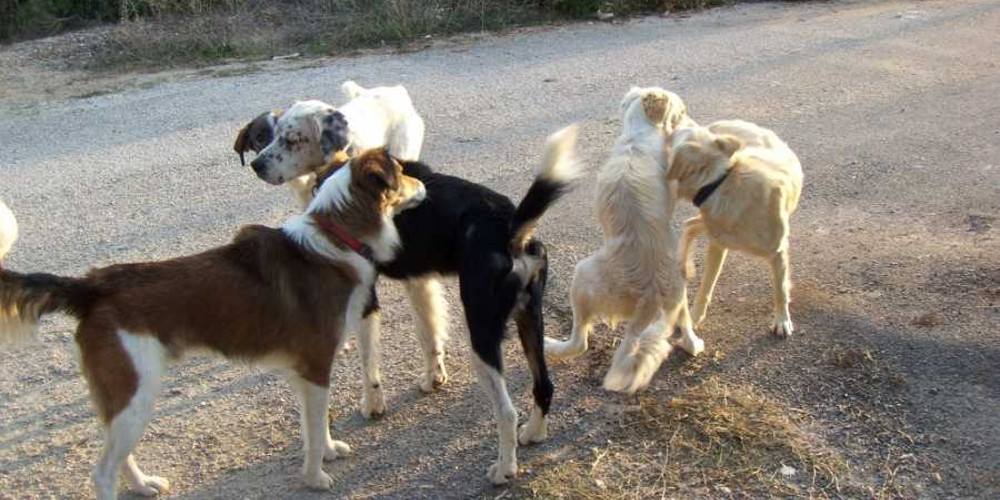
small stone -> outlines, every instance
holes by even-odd
[[[780,474],[785,477],[789,477],[793,476],[797,474],[797,469],[783,464],[779,471]]]

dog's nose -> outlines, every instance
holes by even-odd
[[[254,159],[251,163],[251,167],[256,174],[260,177],[263,177],[267,170],[267,166],[265,161],[264,161],[259,157]]]

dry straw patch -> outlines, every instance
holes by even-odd
[[[523,487],[534,498],[624,499],[682,497],[835,497],[840,493],[841,478],[848,473],[847,462],[810,432],[800,413],[781,404],[749,386],[726,383],[716,378],[711,378],[665,401],[654,395],[641,396],[638,411],[626,412],[618,435],[604,449],[594,449],[589,460],[568,461],[540,473]],[[780,472],[785,465],[796,470],[787,477]]]

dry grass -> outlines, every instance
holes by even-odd
[[[99,0],[101,6],[116,5],[118,24],[97,44],[79,51],[87,56],[70,58],[73,67],[95,71],[145,70],[216,63],[225,59],[257,60],[294,53],[309,56],[344,55],[359,49],[386,46],[419,47],[427,38],[467,32],[502,31],[517,26],[545,23],[568,18],[591,18],[597,11],[615,13],[620,17],[637,13],[691,10],[733,3],[737,0]],[[48,0],[31,0],[31,4],[47,5]],[[20,36],[39,31],[33,28]],[[17,31],[19,23],[9,27]],[[51,30],[58,31],[58,23]],[[16,39],[18,35],[5,34]]]
[[[834,497],[841,492],[841,479],[849,472],[847,463],[809,431],[802,415],[750,387],[725,383],[716,378],[709,379],[663,402],[648,394],[640,399],[640,411],[625,416],[617,439],[593,453],[589,460],[568,461],[544,471],[523,486],[524,493],[536,498],[625,499],[676,497]]]
[[[259,59],[291,53],[319,56],[344,54],[358,48],[400,44],[432,35],[445,35],[459,32],[502,29],[517,24],[542,22],[552,18],[552,14],[536,8],[531,2],[512,0],[302,0],[277,2],[262,0],[194,1],[174,2],[172,8],[155,9],[147,16],[120,23],[88,64],[88,69],[111,70],[165,67],[215,62],[227,58]]]

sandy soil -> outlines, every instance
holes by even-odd
[[[0,50],[2,70],[0,194],[19,216],[22,238],[6,263],[16,269],[78,274],[95,265],[170,257],[224,243],[242,223],[280,224],[292,211],[291,197],[241,170],[230,148],[237,127],[257,113],[302,98],[339,99],[337,87],[347,77],[367,85],[405,83],[429,125],[424,158],[439,169],[486,184],[515,198],[524,193],[545,134],[572,121],[582,123],[582,152],[594,173],[618,130],[618,100],[630,85],[662,85],[682,94],[701,123],[734,116],[772,127],[800,154],[806,175],[804,198],[792,224],[794,338],[781,342],[768,337],[770,286],[766,265],[743,255],[731,255],[701,333],[719,359],[697,365],[680,353],[664,364],[648,393],[665,398],[709,375],[754,388],[808,417],[820,440],[842,453],[852,465],[851,483],[874,496],[917,498],[998,498],[1000,491],[1000,307],[1000,81],[998,67],[1000,1],[758,3],[676,19],[652,17],[616,25],[588,23],[408,53],[268,64],[248,71],[207,70],[120,77],[121,84],[38,64],[31,57],[46,40]],[[327,465],[337,484],[329,495],[301,489],[297,407],[284,381],[270,373],[209,358],[189,359],[173,369],[136,457],[144,469],[172,480],[171,498],[509,498],[529,494],[516,486],[493,488],[483,474],[496,455],[493,420],[466,361],[468,349],[461,313],[453,304],[448,385],[438,394],[421,395],[415,381],[420,369],[410,314],[397,284],[384,281],[384,374],[390,412],[374,423],[357,414],[359,376],[355,351],[336,363],[331,408],[334,435],[355,447],[356,457]],[[72,324],[60,317],[45,324],[38,344],[0,349],[0,498],[85,498],[93,495],[87,477],[102,442],[73,353]],[[602,392],[599,384],[617,334],[600,328],[587,358],[553,367],[557,392],[549,442],[520,450],[522,481],[616,438],[618,414],[636,400]],[[563,337],[571,324],[566,292],[575,263],[601,244],[586,186],[548,214],[538,235],[550,245],[553,272],[547,296],[547,329]],[[507,347],[510,387],[523,419],[530,406],[528,373],[514,342]],[[676,498],[730,497],[721,490],[678,491]]]

